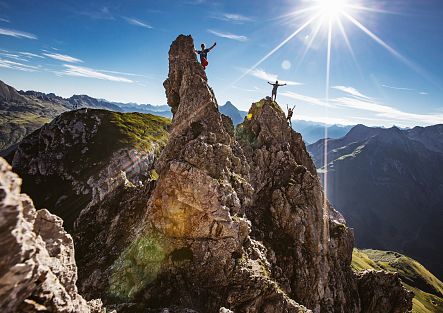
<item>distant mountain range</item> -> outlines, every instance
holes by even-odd
[[[98,99],[85,95],[74,95],[69,98],[63,98],[52,93],[47,94],[35,91],[18,91],[0,80],[0,121],[2,125],[0,132],[0,151],[7,149],[12,146],[21,141],[24,137],[51,120],[63,112],[74,109],[86,108],[105,109],[118,112],[136,112],[148,114],[152,114],[164,117],[172,118],[172,113],[168,105],[160,105],[129,103],[112,102],[102,99]],[[328,133],[330,138],[338,138],[346,134],[351,126],[329,125],[299,120],[293,121],[294,129],[301,133],[306,143],[312,143],[324,137],[324,129],[328,126]],[[219,107],[220,112],[230,117],[235,125],[242,123],[248,112],[240,110],[229,101],[224,105]],[[5,155],[5,150],[0,154]]]
[[[307,144],[314,143],[321,139],[325,138],[325,127],[327,130],[328,138],[340,138],[346,135],[353,126],[345,125],[347,126],[341,125],[332,125],[312,122],[300,120],[296,120],[292,122],[294,130],[302,134],[304,140]]]
[[[19,91],[1,81],[0,82],[0,150],[3,150],[2,155],[7,154],[9,148],[21,141],[24,137],[62,113],[73,109],[88,108],[103,109],[120,112],[135,112],[148,113],[167,117],[171,117],[172,115],[168,106],[164,105],[157,106],[149,104],[120,103],[112,102],[106,100],[93,98],[86,95],[75,95],[69,98],[63,98],[52,93],[47,94],[35,91]]]
[[[355,231],[357,247],[399,251],[417,259],[424,264],[439,277],[443,277],[443,256],[442,252],[443,232],[443,125],[439,125],[402,130],[396,127],[387,129],[381,128],[372,128],[357,124],[347,135],[339,139],[328,140],[327,161],[325,166],[324,153],[325,139],[308,146],[321,178],[324,182],[326,169],[328,185],[328,198],[335,207],[339,208]]]

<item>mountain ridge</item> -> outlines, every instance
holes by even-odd
[[[206,73],[196,59],[192,37],[181,35],[171,44],[169,55],[169,73],[164,85],[168,101],[174,116],[166,132],[151,128],[123,141],[123,149],[135,152],[135,157],[115,155],[115,150],[107,151],[95,137],[107,128],[106,116],[116,114],[112,129],[131,133],[132,128],[146,119],[140,116],[85,109],[66,113],[30,136],[18,146],[12,161],[14,170],[26,176],[33,175],[33,180],[43,195],[49,189],[45,179],[54,175],[68,181],[79,176],[71,186],[60,186],[65,189],[57,198],[63,203],[64,193],[71,192],[91,198],[84,202],[76,201],[79,207],[71,224],[76,251],[79,293],[87,299],[101,298],[106,307],[121,312],[212,312],[365,313],[403,313],[411,308],[413,295],[403,288],[397,275],[384,271],[369,271],[354,273],[351,268],[353,234],[341,215],[327,201],[301,135],[290,128],[280,106],[268,98],[253,103],[244,122],[235,129],[231,120],[219,112],[215,94],[208,84]],[[72,212],[68,200],[58,211],[67,215]],[[139,160],[146,164],[132,176],[131,169]],[[81,154],[91,153],[91,157],[75,157],[70,148]],[[147,146],[137,144],[149,135]],[[105,167],[90,171],[97,164]],[[152,148],[158,139],[159,150]],[[92,153],[94,148],[102,153]]]
[[[434,173],[443,172],[443,154],[440,150],[442,139],[439,135],[443,125],[436,125],[423,128],[401,130],[397,128],[369,128],[360,125],[343,138],[328,141],[327,166],[324,166],[324,140],[307,146],[319,170],[319,176],[323,179],[326,168],[328,172],[329,197],[332,203],[341,208],[350,225],[355,229],[357,246],[361,248],[371,248],[385,250],[394,250],[408,255],[418,260],[431,270],[438,277],[442,277],[443,271],[438,244],[443,238],[436,230],[443,221],[439,208],[443,205],[441,194],[443,187],[443,179]],[[377,227],[378,231],[374,233],[373,228]],[[426,132],[426,136],[420,135]]]

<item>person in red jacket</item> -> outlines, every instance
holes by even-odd
[[[200,58],[200,62],[204,69],[208,66],[208,62],[207,57],[208,53],[216,46],[216,41],[210,48],[206,48],[205,44],[203,42],[201,45],[201,50],[195,50],[196,53],[199,54]]]

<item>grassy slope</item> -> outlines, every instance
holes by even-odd
[[[374,250],[360,250],[354,249],[353,253],[352,266],[354,270],[359,271],[367,269],[384,270],[398,273],[405,287],[409,290],[413,291],[415,295],[413,302],[413,313],[443,313],[443,283],[438,279],[418,262],[410,258],[395,252]]]
[[[21,102],[17,103],[12,101],[0,101],[0,150],[6,149],[10,146],[19,142],[26,136],[46,123],[50,122],[54,118],[68,109],[59,104],[47,102],[23,96]]]
[[[84,143],[80,141],[68,146],[54,146],[49,149],[65,152],[57,162],[60,162],[74,180],[84,183],[91,177],[98,174],[108,163],[114,152],[124,149],[136,149],[140,152],[153,153],[158,154],[168,140],[168,128],[170,124],[170,119],[149,114],[133,113],[121,113],[102,110],[96,110],[88,109],[88,115],[77,111],[64,112],[60,117],[60,122],[64,120],[77,120],[85,125],[89,129],[97,123],[97,118],[101,121],[96,134],[92,136],[88,142]],[[87,204],[90,200],[91,194],[77,194],[73,191],[71,183],[58,176],[33,176],[16,169],[23,179],[23,191],[31,196],[38,207],[52,208],[52,212],[63,218],[66,228],[70,230],[79,213]],[[23,147],[29,155],[37,155],[42,148],[38,146],[38,140],[33,140],[34,144]],[[66,136],[57,130],[56,137]],[[29,136],[38,137],[39,133],[34,133]],[[42,191],[51,190],[49,194]],[[65,141],[70,142],[69,137]]]

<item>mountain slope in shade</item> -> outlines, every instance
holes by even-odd
[[[42,125],[68,109],[63,103],[55,102],[45,99],[21,94],[12,87],[0,81],[0,150],[5,149],[17,143],[30,133]]]
[[[352,266],[354,270],[361,271],[369,269],[376,270],[383,270],[397,273],[407,289],[414,292],[415,296],[413,300],[413,306],[412,313],[443,313],[443,283],[422,265],[416,261],[408,257],[398,253],[389,251],[369,250],[362,250],[354,249],[352,257]]]
[[[335,140],[329,140],[327,167],[324,167],[324,139],[308,147],[319,170],[320,176],[324,182],[324,171],[328,170],[328,196],[333,205],[340,208],[350,225],[355,228],[356,246],[364,248],[373,248],[385,250],[395,250],[406,254],[418,260],[439,277],[443,276],[443,257],[441,251],[443,216],[443,176],[436,173],[443,173],[443,154],[437,151],[443,142],[443,138],[439,135],[443,126],[437,125],[422,129],[402,130],[395,127],[388,129],[366,127],[358,124],[345,137]]]

